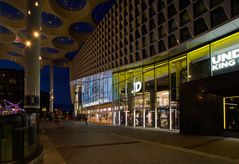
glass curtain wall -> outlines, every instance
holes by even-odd
[[[127,126],[131,126],[152,127],[166,129],[179,129],[179,94],[179,89],[182,83],[201,79],[220,74],[232,71],[238,70],[239,60],[239,44],[238,46],[239,33],[236,33],[227,37],[201,47],[174,59],[166,60],[165,61],[117,73],[114,74],[114,89],[115,111],[120,109],[124,113],[116,118],[122,118],[121,122]],[[120,82],[117,80],[120,76]]]
[[[133,88],[134,99],[135,109],[134,107],[135,117],[135,126],[144,126],[143,124],[144,114],[144,110],[143,112],[144,107],[143,98],[143,87],[142,85],[143,83],[142,68],[138,68],[134,70],[135,77],[134,78],[134,90]]]
[[[121,125],[125,125],[126,123],[125,111],[127,111],[126,95],[126,84],[125,79],[126,81],[125,74],[124,72],[121,73],[119,73],[119,96],[120,112],[120,123]]]
[[[119,82],[118,84],[119,80],[118,73],[117,73],[113,75],[113,124],[116,125],[121,125],[119,124],[120,120],[119,122],[120,119],[119,110],[120,107],[119,102],[120,99],[119,98]]]
[[[144,86],[144,98],[145,122],[145,126],[148,127],[154,127],[155,125],[155,82],[154,73],[155,73],[154,69],[154,65],[150,66],[148,66],[143,68]]]
[[[155,64],[155,70],[156,88],[156,112],[157,122],[156,127],[164,129],[168,129],[169,127],[169,80],[168,67],[168,63],[166,62],[166,63]]]
[[[200,79],[208,77],[211,75],[210,68],[211,67],[210,60],[210,56],[209,45],[207,45],[205,46],[190,52],[186,55],[188,55],[188,80],[191,81]]]
[[[134,120],[134,111],[135,113],[134,106],[135,106],[134,99],[134,90],[133,92],[134,86],[134,70],[130,70],[126,72],[126,80],[127,100],[128,109],[127,112],[127,125],[129,126],[133,126],[135,125]]]
[[[109,72],[105,72],[98,74],[97,74],[80,79],[81,85],[82,83],[82,106],[83,108],[88,107],[94,105],[98,105],[104,103],[111,102],[112,100],[112,72],[108,71]],[[117,91],[116,94],[118,93]]]
[[[123,125],[137,127],[147,127],[167,129],[178,129],[179,127],[178,123],[179,113],[178,108],[179,90],[180,84],[187,81],[187,72],[186,65],[187,67],[186,57],[184,57],[179,59],[168,62],[160,63],[129,70],[121,72],[114,74],[114,93],[115,125]],[[169,74],[169,70],[171,71]]]
[[[178,58],[169,62],[170,78],[170,117],[170,129],[179,129],[179,112],[180,114],[179,107],[179,89],[181,84],[187,82],[187,65],[186,56],[182,56],[184,57]]]

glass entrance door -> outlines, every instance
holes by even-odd
[[[232,130],[236,130],[239,131],[239,96],[236,96],[232,97],[225,97],[224,100],[224,129]]]

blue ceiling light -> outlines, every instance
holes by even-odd
[[[70,60],[73,60],[74,58],[78,53],[80,49],[81,48],[79,48],[75,50],[67,53],[65,55],[66,58]]]
[[[60,44],[71,45],[75,44],[75,41],[72,39],[68,37],[55,37],[53,40],[53,42]]]
[[[25,48],[25,44],[20,42],[13,42],[13,46],[14,45],[20,48]]]
[[[43,25],[50,28],[55,28],[60,27],[63,23],[63,21],[61,19],[54,15],[49,13],[43,12],[42,13],[42,25]]]
[[[22,57],[23,55],[20,54],[15,52],[5,52],[9,55],[18,57]]]
[[[82,9],[86,4],[87,0],[55,0],[58,5],[67,10],[74,11]]]
[[[87,34],[91,34],[94,30],[95,26],[92,24],[85,22],[79,22],[72,24],[70,27],[70,32],[74,33]]]
[[[7,34],[8,35],[13,34],[9,29],[5,27],[0,25],[0,34]]]
[[[97,24],[101,23],[100,22],[105,16],[112,7],[116,1],[117,0],[111,0],[107,1],[98,5],[93,9],[92,13],[92,17],[95,23]]]
[[[54,48],[46,47],[42,48],[41,49],[41,50],[49,54],[56,54],[60,52],[60,51]]]
[[[24,18],[24,14],[21,12],[16,8],[7,3],[1,1],[0,4],[0,16],[2,16],[9,19],[16,20],[20,20]]]

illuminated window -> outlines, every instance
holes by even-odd
[[[188,55],[188,63],[189,69],[188,80],[190,81],[204,78],[209,77],[211,73],[210,69],[211,67],[210,60],[209,45],[207,45],[205,46],[200,48],[190,52],[190,53],[186,54]]]

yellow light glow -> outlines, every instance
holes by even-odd
[[[31,11],[29,9],[28,12],[29,16],[31,13]]]
[[[209,57],[209,45],[205,45],[207,46],[204,46],[188,53],[188,62],[192,62],[191,61],[199,59],[204,57],[207,56]]]
[[[182,56],[182,57],[171,60],[170,63],[180,60],[184,59],[185,57],[186,59],[186,56]]]
[[[43,57],[39,56],[39,60],[42,60],[42,58]]]
[[[38,2],[36,0],[35,5],[36,6],[38,6]]]
[[[29,47],[31,46],[31,42],[30,41],[26,41],[26,46]]]
[[[39,32],[38,31],[34,31],[33,34],[34,37],[37,38],[39,37]]]

